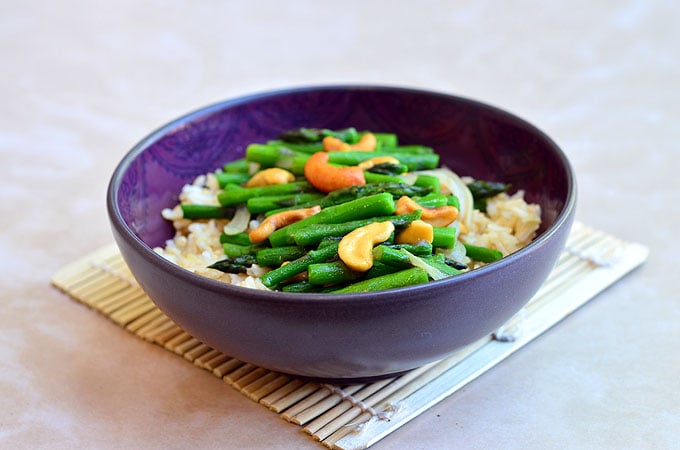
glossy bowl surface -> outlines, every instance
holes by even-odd
[[[194,337],[234,358],[283,373],[347,383],[400,373],[444,357],[463,346],[490,334],[520,309],[531,298],[549,274],[563,248],[574,217],[576,194],[574,175],[565,155],[549,137],[527,122],[501,109],[465,98],[422,90],[381,86],[318,86],[261,93],[213,104],[172,121],[143,139],[125,156],[113,174],[107,196],[107,206],[115,240],[136,279],[161,310]],[[515,189],[524,189],[528,201],[541,204],[543,224],[538,237],[527,247],[495,263],[455,277],[418,286],[372,293],[345,295],[296,294],[253,290],[229,285],[195,275],[159,257],[152,249],[174,236],[172,226],[161,218],[161,209],[175,206],[181,186],[199,176],[243,155],[248,144],[274,138],[283,130],[301,126],[337,129],[347,127],[397,133],[402,144],[416,143],[433,146],[444,164],[461,175],[512,183]]]

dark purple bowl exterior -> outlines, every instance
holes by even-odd
[[[413,89],[364,86],[330,86],[287,90],[249,96],[213,105],[175,120],[140,142],[123,160],[112,177],[108,195],[108,209],[116,242],[137,280],[162,311],[199,340],[231,356],[268,369],[301,376],[349,382],[400,373],[441,358],[487,335],[506,321],[528,301],[549,274],[563,248],[573,220],[575,205],[575,185],[569,163],[556,145],[535,127],[506,112],[468,99]],[[181,187],[196,176],[211,171],[226,162],[243,156],[248,144],[274,138],[280,131],[300,126],[334,128],[348,127],[398,133],[402,144],[417,143],[433,146],[441,156],[441,163],[463,175],[508,182],[525,191],[527,200],[541,204],[543,224],[539,236],[528,247],[495,263],[457,277],[408,288],[354,295],[292,294],[254,290],[227,285],[192,274],[160,258],[151,250],[173,236],[173,228],[161,218],[161,209],[174,206]]]

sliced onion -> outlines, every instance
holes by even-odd
[[[448,259],[465,264],[469,263],[469,259],[466,255],[466,250],[464,246],[460,241],[456,240],[456,241],[453,247],[449,249],[445,249],[441,248],[437,249],[437,253],[441,253]]]
[[[404,249],[400,249],[400,251],[407,255],[410,263],[414,266],[423,269],[433,280],[437,280],[444,279],[450,276],[439,269],[428,264],[421,258]]]
[[[413,185],[415,182],[418,174],[411,172],[400,175],[405,184]]]
[[[434,175],[438,177],[441,183],[445,185],[449,191],[457,197],[459,201],[459,220],[469,229],[471,226],[472,212],[474,205],[472,194],[467,186],[455,172],[447,168],[442,168],[415,172],[425,174]]]
[[[259,163],[255,162],[248,162],[248,172],[250,175],[254,175],[257,171],[259,171],[261,166]]]
[[[223,230],[225,234],[230,235],[235,235],[246,231],[248,227],[251,215],[246,206],[242,205],[237,208],[234,216],[228,224],[224,226]]]

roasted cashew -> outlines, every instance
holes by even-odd
[[[355,271],[364,272],[370,269],[373,265],[373,255],[372,251],[375,244],[386,241],[394,231],[394,224],[390,221],[374,222],[368,225],[355,229],[343,237],[339,243],[338,254],[340,258],[348,268]]]
[[[335,151],[348,151],[352,150],[357,151],[371,151],[375,150],[377,143],[375,136],[371,133],[365,133],[356,144],[348,144],[337,138],[332,136],[326,136],[322,142],[324,150],[328,152]]]
[[[278,229],[316,214],[321,211],[321,207],[317,205],[309,208],[284,211],[272,215],[263,220],[258,227],[249,233],[249,238],[252,243],[259,243],[265,241],[269,236],[272,233]]]
[[[364,170],[368,170],[376,165],[383,164],[400,164],[400,162],[397,158],[390,156],[382,156],[380,157],[370,158],[359,163],[357,166]]]
[[[339,151],[346,151],[350,150],[350,144],[346,143],[339,139],[335,137],[331,136],[327,136],[322,140],[323,148],[326,152]]]
[[[284,169],[278,168],[268,168],[254,174],[245,185],[245,187],[254,187],[279,184],[283,184],[292,182],[295,180],[295,176],[290,172]]]
[[[433,226],[430,224],[422,220],[415,220],[394,237],[397,244],[416,244],[420,242],[425,241],[432,243],[434,237]]]
[[[459,212],[457,208],[453,206],[442,206],[435,208],[427,208],[423,207],[409,197],[403,196],[396,202],[396,214],[399,215],[410,213],[416,210],[422,210],[421,220],[425,221],[433,226],[444,227],[455,221],[458,216]]]
[[[310,157],[305,164],[304,169],[304,174],[307,180],[317,189],[325,193],[344,188],[356,185],[363,185],[366,183],[363,170],[357,166],[338,167],[328,164],[328,153],[324,152],[317,152]]]

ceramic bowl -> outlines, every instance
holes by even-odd
[[[566,156],[548,136],[527,122],[499,108],[457,96],[407,88],[356,85],[307,87],[260,93],[213,104],[180,117],[157,129],[131,149],[113,172],[107,195],[107,205],[114,236],[124,259],[141,286],[164,313],[195,338],[239,360],[282,373],[337,382],[354,382],[399,374],[441,358],[493,332],[524,306],[547,278],[563,248],[573,220],[576,200],[574,175]],[[542,205],[542,225],[535,240],[525,248],[485,267],[446,279],[412,287],[363,294],[298,294],[255,290],[229,285],[193,274],[163,259],[152,250],[174,236],[172,226],[161,217],[161,210],[175,205],[182,186],[198,176],[244,155],[247,144],[272,139],[282,131],[300,126],[338,129],[346,127],[397,133],[402,144],[416,143],[432,146],[441,156],[441,162],[461,175],[512,183],[514,189],[523,189],[527,200]]]

